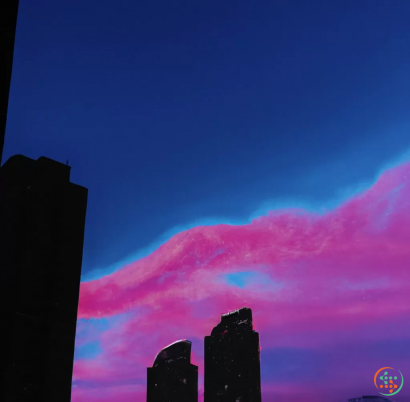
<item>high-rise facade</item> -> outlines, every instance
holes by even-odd
[[[212,331],[211,335],[205,337],[205,363],[204,402],[261,402],[260,357],[259,334],[253,330],[252,317],[252,311],[248,308],[243,308],[221,316],[221,321]]]
[[[8,103],[13,61],[15,37],[18,10],[19,4],[19,0],[0,1],[0,58],[1,62],[0,75],[0,165],[1,165],[4,140],[6,125],[8,107]]]
[[[44,157],[35,160],[19,155],[10,158],[0,169],[0,362],[0,402],[70,402],[75,338],[87,200],[87,189],[70,182],[70,167]]]
[[[191,342],[184,340],[180,340],[166,347],[159,352],[156,357],[153,366],[147,369],[147,402],[198,402],[198,367],[191,363]]]

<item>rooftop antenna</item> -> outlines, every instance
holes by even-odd
[[[66,165],[68,165],[68,160],[67,158]]]

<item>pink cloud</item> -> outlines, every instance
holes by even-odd
[[[121,402],[132,402],[145,400],[145,390],[143,391],[141,386],[119,386],[114,388],[108,389],[104,389],[104,391],[97,394],[96,392],[88,389],[82,389],[77,387],[73,387],[72,392],[71,402],[80,402],[84,401],[91,402],[108,402],[112,401]]]
[[[326,214],[309,214],[299,210],[277,211],[241,226],[221,225],[194,228],[176,235],[150,255],[100,279],[81,284],[79,318],[106,317],[126,313],[128,317],[98,336],[103,354],[92,360],[75,361],[74,379],[93,382],[108,378],[112,381],[136,378],[141,384],[145,380],[146,370],[160,349],[176,340],[185,338],[193,340],[193,360],[199,367],[201,391],[203,370],[202,355],[202,340],[218,322],[220,314],[246,305],[253,309],[255,329],[260,333],[262,351],[283,347],[313,349],[336,348],[343,343],[410,339],[410,328],[406,321],[410,311],[410,268],[410,164],[404,164],[383,174],[373,187]],[[226,275],[251,271],[264,278],[241,288],[227,281]],[[120,402],[126,402],[131,393],[137,402],[145,399],[145,388],[138,384],[139,390],[118,385],[111,390],[117,389]],[[99,388],[88,389],[78,386],[73,393],[74,402],[93,401],[91,395],[100,394]],[[269,380],[264,387],[266,392],[290,396],[285,401],[291,401],[290,391]],[[298,389],[294,396],[296,402],[299,395],[322,386],[306,384],[295,378]],[[410,369],[410,355],[405,353],[397,363]],[[372,365],[356,371],[364,376],[371,375]],[[102,400],[115,400],[104,389]],[[371,359],[367,354],[358,350],[358,358]],[[385,359],[376,352],[372,359]],[[335,355],[334,364],[343,359]],[[344,376],[334,369],[339,377]]]

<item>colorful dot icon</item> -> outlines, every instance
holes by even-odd
[[[376,387],[380,389],[380,393],[383,395],[394,395],[400,391],[402,386],[403,385],[397,384],[399,385],[393,383],[397,381],[397,380],[400,381],[400,377],[397,375],[395,376],[393,371],[390,376],[388,371],[380,372],[376,374],[380,375],[379,376],[378,378],[377,375],[374,377],[375,381],[379,382],[379,384],[375,383]],[[396,370],[391,370],[394,371]],[[376,381],[379,380],[381,381]]]

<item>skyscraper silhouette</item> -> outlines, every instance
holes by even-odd
[[[251,309],[243,308],[221,316],[221,321],[212,331],[211,336],[205,336],[205,375],[204,402],[261,402],[260,363],[259,334],[253,330]]]
[[[0,165],[1,165],[7,116],[9,95],[12,70],[16,27],[19,2],[18,0],[0,1],[0,58],[1,62],[0,75]]]
[[[44,157],[35,160],[19,155],[10,158],[0,169],[0,402],[70,402],[75,337],[87,199],[87,189],[70,182],[70,167]]]
[[[191,342],[186,340],[180,340],[168,346],[160,351],[157,356],[152,367],[147,368],[147,402],[198,402],[198,367],[190,363],[191,347]]]

